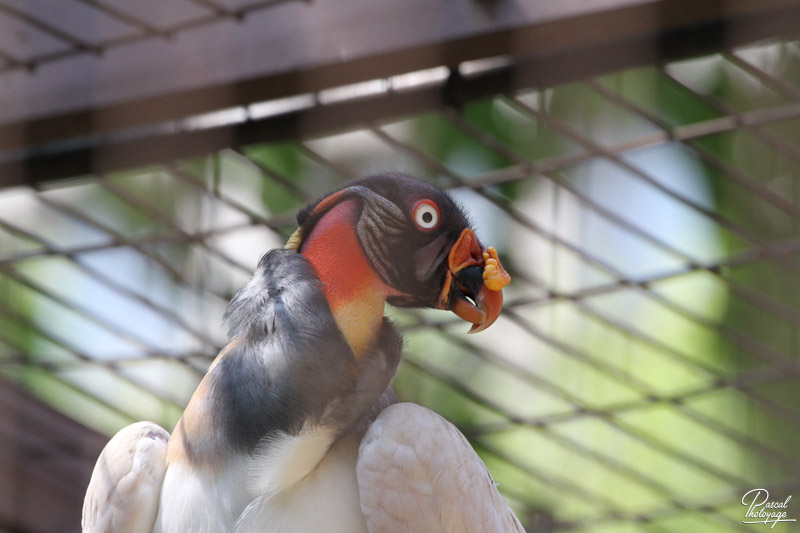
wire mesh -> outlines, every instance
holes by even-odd
[[[0,23],[10,31],[0,41],[0,75],[18,69],[34,70],[46,64],[87,54],[98,56],[118,47],[151,38],[172,39],[191,29],[231,20],[241,22],[252,13],[290,0],[182,0],[165,3],[153,1],[139,2],[135,5],[117,0],[77,0],[55,3],[42,10],[38,3],[21,0],[4,0],[0,5]],[[86,20],[94,22],[87,27]]]
[[[529,531],[751,531],[743,522],[742,494],[761,486],[782,499],[800,485],[798,382],[799,269],[800,48],[795,42],[769,42],[704,58],[619,72],[553,88],[531,89],[299,139],[235,147],[190,160],[161,161],[145,168],[5,190],[0,196],[0,370],[84,423],[109,433],[134,420],[153,419],[171,429],[206,368],[225,340],[220,321],[227,301],[246,280],[264,251],[281,245],[293,230],[295,209],[355,176],[391,168],[415,173],[451,191],[472,213],[484,241],[495,244],[513,277],[502,317],[485,333],[467,338],[463,323],[439,312],[388,310],[405,331],[410,344],[394,384],[400,397],[426,404],[454,421],[472,441]],[[141,36],[164,36],[213,16],[237,16],[272,2],[242,5],[196,0],[193,7],[207,14],[166,28],[126,16],[114,1],[84,2],[135,27]],[[117,41],[89,43],[54,34],[43,20],[35,26],[65,43],[67,53],[95,53]],[[56,51],[26,59],[6,60],[8,67],[45,61]],[[1,13],[25,20],[20,8],[3,1]],[[382,90],[344,94],[356,100],[380,97]],[[424,83],[445,84],[440,71]],[[318,106],[337,95],[317,96]]]

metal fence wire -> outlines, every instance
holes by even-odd
[[[0,4],[0,26],[9,31],[4,37],[0,37],[0,75],[19,69],[32,71],[48,64],[85,55],[100,56],[121,47],[153,38],[170,40],[181,33],[225,21],[241,22],[250,15],[293,0],[182,0],[170,2],[159,2],[155,0],[142,0],[135,5],[117,0],[77,0],[53,3],[45,9],[35,3],[22,0],[3,0]],[[14,32],[26,35],[26,39],[15,39]]]
[[[471,62],[192,117],[173,126],[189,131],[325,109],[327,105],[390,106],[385,116],[308,134],[230,148],[200,157],[162,161],[124,171],[0,190],[0,372],[77,419],[108,434],[133,420],[150,419],[171,428],[224,339],[221,318],[228,300],[249,277],[263,251],[281,245],[294,229],[294,213],[301,205],[354,177],[384,170],[408,171],[451,191],[472,215],[483,241],[495,244],[512,277],[502,318],[486,332],[467,337],[465,324],[441,312],[388,311],[405,331],[409,346],[394,385],[399,397],[429,406],[451,420],[469,437],[529,531],[754,531],[744,520],[743,493],[760,486],[781,502],[800,486],[800,364],[798,360],[800,312],[800,45],[790,41],[772,41],[696,59],[621,71],[552,88],[526,88],[476,99],[454,97],[448,106],[416,112],[390,108],[396,96],[454,84],[469,91],[471,81],[514,70],[508,59]],[[80,42],[66,52],[93,51],[111,44]],[[85,2],[117,16],[113,2]],[[146,32],[170,33],[130,19]],[[3,17],[18,9],[3,1]],[[28,59],[30,68],[49,56]],[[5,69],[20,65],[4,57]]]

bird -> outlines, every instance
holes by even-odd
[[[447,192],[407,174],[384,173],[356,179],[298,210],[298,228],[283,247],[263,254],[252,277],[233,297],[224,316],[229,339],[199,384],[171,435],[153,422],[141,422],[122,429],[100,453],[85,496],[81,525],[84,532],[167,533],[200,532],[338,533],[453,532],[511,533],[524,531],[483,462],[457,427],[426,407],[398,401],[390,385],[404,350],[402,336],[384,313],[385,303],[403,308],[431,308],[451,311],[472,325],[469,334],[483,331],[498,318],[509,277],[493,247],[482,246],[464,211]]]

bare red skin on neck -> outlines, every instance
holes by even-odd
[[[324,292],[338,325],[357,357],[374,339],[380,329],[380,324],[383,318],[383,308],[387,297],[396,292],[379,278],[365,255],[356,235],[358,204],[357,200],[345,200],[329,210],[315,226],[310,235],[305,238],[299,251],[311,262],[324,286]]]

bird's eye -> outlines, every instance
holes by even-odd
[[[439,224],[440,214],[437,205],[429,200],[422,200],[415,205],[413,212],[414,221],[417,227],[422,230],[428,230],[436,228]]]

